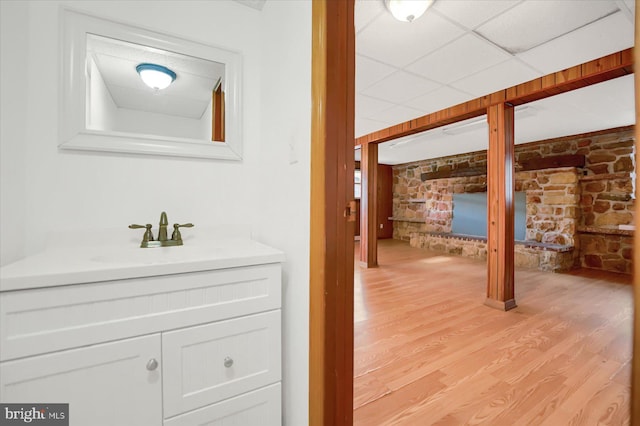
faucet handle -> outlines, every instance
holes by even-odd
[[[136,224],[132,224],[128,226],[131,229],[138,229],[145,228],[146,230],[143,236],[143,238],[142,242],[154,241],[154,238],[151,230],[152,226],[151,224],[141,225]]]
[[[194,226],[192,223],[180,224],[175,224],[173,225],[174,229],[171,239],[175,241],[182,241],[181,232],[180,234],[179,228],[181,227],[190,228]]]

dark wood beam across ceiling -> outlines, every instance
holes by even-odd
[[[487,108],[493,105],[508,103],[515,106],[531,102],[617,78],[633,73],[633,53],[631,48],[566,69],[543,76],[527,82],[420,117],[365,135],[355,139],[355,146],[371,143],[379,143],[422,132],[486,114]]]

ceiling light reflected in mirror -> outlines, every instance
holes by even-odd
[[[224,77],[225,69],[224,64],[173,52],[165,51],[133,43],[96,35],[89,34],[87,38],[87,51],[89,74],[87,84],[88,99],[90,106],[87,116],[87,127],[98,130],[135,132],[146,134],[158,134],[203,140],[213,140],[212,120],[214,91]]]
[[[233,160],[242,160],[242,53],[225,48],[112,21],[64,8],[61,15],[63,32],[62,37],[61,97],[59,149]],[[136,69],[142,71],[149,68],[165,71],[165,83],[151,82],[147,86]]]
[[[177,77],[176,73],[166,67],[157,64],[141,63],[135,68],[144,83],[149,87],[156,90],[162,90],[168,87]]]

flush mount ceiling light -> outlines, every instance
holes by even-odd
[[[405,22],[412,22],[423,14],[430,7],[434,0],[384,0],[385,5],[397,20]]]
[[[135,68],[144,83],[153,89],[160,90],[167,88],[176,78],[176,73],[166,67],[160,65],[149,63],[141,63]]]

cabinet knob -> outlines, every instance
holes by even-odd
[[[159,365],[157,360],[155,358],[151,358],[147,363],[146,366],[147,370],[152,371],[156,370],[156,369],[158,366]]]
[[[224,365],[226,368],[230,368],[234,363],[233,359],[229,357],[225,357],[224,361]]]

